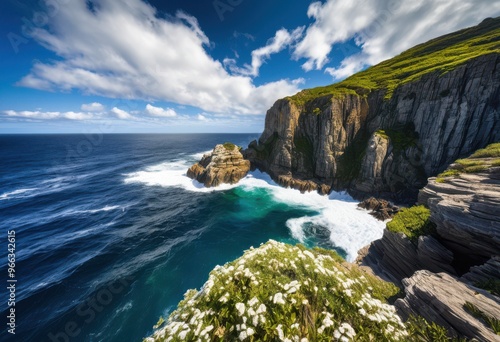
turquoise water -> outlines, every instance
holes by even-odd
[[[82,135],[52,136],[0,136],[0,157],[4,162],[0,175],[0,206],[2,231],[15,229],[17,238],[17,272],[19,288],[17,295],[17,333],[15,339],[2,330],[1,341],[139,341],[152,332],[152,327],[161,315],[167,317],[188,289],[201,287],[214,267],[239,257],[244,250],[273,239],[294,244],[298,242],[335,249],[350,260],[359,248],[382,235],[383,224],[357,208],[356,203],[345,194],[336,194],[326,197],[278,187],[264,174],[253,172],[236,186],[225,186],[215,189],[206,189],[184,176],[187,168],[217,143],[228,141],[244,146],[258,135],[208,135],[107,135],[91,138]],[[2,260],[0,272],[6,273],[6,261]],[[6,303],[2,303],[2,316],[6,315]]]

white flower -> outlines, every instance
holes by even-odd
[[[277,293],[274,295],[273,302],[275,304],[285,304],[285,301],[283,299],[283,294],[281,293]]]
[[[258,303],[260,301],[255,297],[254,297],[248,302],[248,306],[252,307]]]
[[[253,329],[250,327],[246,330],[247,336],[251,336],[254,335],[255,332],[254,329]]]
[[[201,333],[202,336],[206,334],[212,330],[213,330],[214,326],[212,325],[210,325],[206,327],[205,328]]]
[[[246,331],[241,331],[243,332],[240,332],[239,336],[239,340],[242,341],[246,339],[247,338],[247,334]]]
[[[241,316],[244,314],[245,310],[245,305],[242,303],[237,303],[235,306],[238,311],[238,315]]]
[[[184,340],[185,339],[187,334],[188,334],[190,330],[184,330],[180,332],[179,335],[178,335],[181,340]]]
[[[264,304],[260,304],[260,305],[257,309],[256,313],[259,314],[266,312],[266,306]]]

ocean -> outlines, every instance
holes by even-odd
[[[357,202],[344,193],[333,193],[329,196],[321,196],[315,193],[302,194],[298,191],[279,187],[265,174],[253,171],[237,185],[208,189],[185,177],[186,169],[217,144],[229,141],[242,146],[257,138],[259,134],[116,134],[94,135],[0,135],[0,222],[3,246],[0,255],[2,331],[0,341],[104,341],[109,342],[138,341],[152,333],[154,325],[160,316],[167,317],[188,289],[201,287],[214,267],[239,257],[244,250],[272,239],[293,244],[297,243],[334,249],[350,261],[354,259],[359,248],[382,236],[384,224],[357,207]],[[15,231],[16,335],[7,333],[8,294],[7,231]]]

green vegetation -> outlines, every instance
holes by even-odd
[[[257,153],[257,157],[261,160],[266,160],[270,156],[275,144],[278,139],[278,134],[275,132],[265,143],[251,146],[256,152]]]
[[[469,157],[472,158],[499,158],[500,156],[500,143],[494,143],[489,145],[485,148],[477,151]]]
[[[345,264],[340,257],[333,252],[317,248],[310,250],[301,245],[291,246],[272,240],[258,248],[246,251],[242,257],[221,267],[217,266],[210,274],[209,278],[200,291],[192,290],[187,291],[184,299],[170,316],[166,324],[145,340],[149,342],[158,341],[193,341],[199,339],[213,341],[306,341],[357,340],[361,341],[408,340],[408,329],[395,312],[395,308],[387,303],[387,299],[397,294],[399,290],[396,286],[365,273],[355,266]]]
[[[314,115],[318,115],[321,114],[321,109],[317,107],[315,109],[314,107],[313,113]]]
[[[404,208],[399,211],[390,222],[387,223],[387,229],[390,231],[404,233],[411,241],[415,243],[420,235],[430,235],[435,233],[435,225],[430,220],[430,210],[422,205]]]
[[[377,130],[375,133],[376,135],[381,137],[385,139],[389,139],[389,135],[387,134],[385,130]]]
[[[415,341],[444,342],[452,340],[447,336],[448,334],[447,330],[433,322],[430,323],[421,317],[411,316],[407,322],[408,330],[409,335],[411,336],[411,340]]]
[[[470,60],[477,57],[500,52],[500,18],[484,20],[480,25],[466,29],[437,38],[412,48],[393,58],[356,74],[339,83],[323,87],[319,87],[302,91],[289,98],[299,106],[303,106],[308,102],[314,99],[325,96],[341,97],[347,95],[365,96],[372,91],[386,89],[386,98],[391,98],[394,91],[398,86],[417,80],[429,73],[436,72],[443,74],[455,69]],[[443,97],[448,96],[450,91],[439,94]]]
[[[484,321],[488,327],[489,327],[496,333],[494,334],[500,335],[500,320],[494,317],[491,317],[483,312],[478,307],[473,304],[469,302],[466,302],[463,308],[470,312],[473,316]]]
[[[474,284],[474,285],[491,293],[497,296],[500,296],[500,280],[498,279],[493,278]]]
[[[294,137],[294,145],[295,149],[297,152],[302,154],[305,165],[303,165],[311,171],[313,171],[314,159],[314,155],[313,144],[305,137]]]
[[[225,142],[223,145],[226,150],[231,151],[235,149],[236,147],[236,145],[232,143],[229,142]]]
[[[414,127],[410,125],[406,125],[403,127],[394,128],[392,129],[378,130],[374,133],[381,137],[386,139],[390,139],[392,145],[396,151],[402,151],[410,147],[416,146],[418,142],[419,136],[415,131]]]
[[[349,181],[354,179],[358,176],[361,169],[361,164],[366,152],[367,144],[368,146],[369,136],[365,133],[360,132],[352,141],[346,148],[343,154],[339,157],[338,162],[338,167],[336,175],[336,178],[342,181]]]
[[[494,158],[500,157],[500,143],[492,143],[485,148],[479,150],[472,154],[469,158],[456,160],[448,169],[438,175],[435,182],[441,183],[446,182],[449,178],[458,176],[463,173],[477,173],[487,171],[491,167],[496,167],[500,166],[500,159],[491,159]]]

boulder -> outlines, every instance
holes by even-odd
[[[246,176],[250,169],[250,161],[244,159],[238,147],[229,143],[217,145],[211,153],[204,155],[200,161],[189,168],[187,172],[187,176],[198,181],[208,187],[215,187],[222,184],[234,184]]]
[[[500,298],[478,288],[460,281],[456,277],[443,273],[436,274],[425,270],[417,271],[412,277],[402,280],[405,287],[405,297],[394,302],[398,312],[403,318],[407,318],[411,315],[420,315],[428,321],[433,322],[447,329],[451,336],[463,336],[477,339],[481,341],[500,341],[500,337],[482,319],[478,319],[465,304],[469,303],[486,316],[498,319],[500,315]]]
[[[399,207],[395,206],[389,202],[385,200],[381,199],[376,199],[375,197],[371,197],[358,204],[358,207],[372,211],[369,213],[378,219],[383,221],[387,220],[391,218],[399,211]]]

